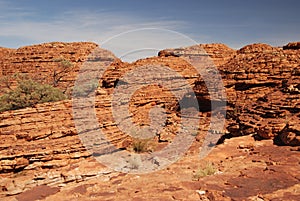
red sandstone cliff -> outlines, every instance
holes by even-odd
[[[229,140],[225,140],[225,144],[220,145],[204,160],[213,161],[222,174],[198,181],[192,181],[191,175],[197,167],[198,159],[198,148],[200,147],[209,122],[210,113],[209,108],[200,112],[202,120],[197,140],[183,159],[164,171],[149,175],[138,177],[115,172],[97,163],[81,143],[74,126],[71,103],[69,100],[53,103],[40,104],[34,107],[0,113],[0,173],[1,199],[36,200],[43,197],[41,191],[45,193],[43,198],[50,200],[56,199],[65,200],[90,197],[103,200],[127,200],[126,195],[139,200],[148,195],[148,199],[184,200],[203,199],[229,200],[233,198],[240,200],[248,198],[270,200],[276,198],[271,194],[275,194],[281,199],[295,200],[299,195],[299,151],[291,151],[289,147],[277,147],[272,144],[273,140],[278,144],[300,146],[300,130],[299,126],[300,112],[300,52],[298,43],[291,43],[280,49],[264,44],[255,44],[246,46],[237,51],[220,44],[208,44],[172,50],[164,50],[156,57],[141,60],[130,64],[124,63],[117,59],[109,68],[100,82],[96,97],[96,106],[97,116],[109,139],[117,146],[124,149],[131,145],[132,139],[117,128],[113,121],[110,111],[110,96],[118,79],[125,73],[141,65],[151,64],[166,65],[180,72],[194,89],[197,95],[202,95],[201,101],[210,101],[202,79],[195,76],[194,68],[181,58],[191,54],[200,54],[204,48],[221,74],[227,97],[226,137],[254,135],[256,139],[267,139],[263,141],[255,141],[249,136]],[[40,77],[47,78],[56,64],[53,59],[61,57],[71,61],[75,66],[74,72],[67,76],[60,86],[72,84],[85,57],[98,45],[91,43],[50,43],[20,48],[16,50],[0,48],[0,76],[11,75],[18,72]],[[134,97],[130,107],[135,122],[139,124],[148,124],[147,113],[154,103],[167,109],[169,115],[165,132],[156,137],[154,147],[164,146],[173,139],[178,121],[176,100],[163,89],[154,86],[141,89]],[[145,180],[150,181],[148,190],[140,189],[145,184]],[[196,190],[202,189],[205,193],[199,196]],[[258,186],[257,179],[264,177]],[[155,187],[160,182],[161,186]],[[107,55],[103,55],[104,61]]]

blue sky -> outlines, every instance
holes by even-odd
[[[254,0],[250,1],[224,0],[184,0],[107,0],[54,0],[50,1],[34,0],[0,0],[0,46],[15,48],[26,45],[54,41],[92,41],[101,44],[108,39],[120,33],[136,29],[149,28],[167,29],[181,33],[200,43],[208,43],[217,42],[224,43],[234,48],[239,48],[247,44],[259,42],[267,43],[276,46],[285,44],[291,41],[300,41],[300,0]],[[147,44],[151,44],[154,38],[149,39],[145,36],[138,36]],[[158,34],[159,41],[169,40],[167,34]],[[170,45],[170,43],[166,43],[163,47]],[[132,44],[128,38],[128,45]]]

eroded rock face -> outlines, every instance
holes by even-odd
[[[236,136],[252,134],[256,134],[265,139],[279,139],[283,144],[296,146],[298,145],[299,129],[291,129],[292,131],[284,132],[290,120],[294,119],[299,123],[299,115],[300,110],[299,95],[300,80],[299,78],[300,64],[299,50],[296,48],[299,43],[290,43],[282,48],[278,48],[265,44],[254,44],[246,46],[237,51],[232,50],[223,45],[217,44],[201,45],[211,57],[221,74],[226,92],[228,104],[227,109],[227,129],[231,136]],[[161,56],[167,53],[170,56],[175,55],[180,57],[184,57],[183,53],[179,54],[177,49],[161,50]],[[184,48],[179,51],[183,52]]]
[[[8,54],[9,56],[10,53],[11,52],[15,51],[12,49],[0,47],[0,58],[6,58]],[[3,71],[3,67],[1,67],[0,70],[0,76],[3,76],[4,75]]]
[[[5,173],[22,171],[24,169],[34,169],[46,167],[50,168],[63,166],[67,164],[69,160],[90,156],[90,154],[86,152],[77,135],[72,117],[71,105],[70,101],[63,101],[65,102],[50,103],[38,105],[34,108],[28,108],[15,111],[4,112],[1,115],[0,131],[1,147],[0,155],[1,159],[1,165],[0,172]]]
[[[59,88],[63,88],[70,87],[71,83],[73,83],[79,69],[79,67],[82,63],[87,55],[95,48],[99,45],[98,44],[87,42],[65,43],[61,42],[55,42],[51,43],[48,43],[30,46],[20,47],[22,48],[14,49],[0,48],[0,75],[7,76],[12,76],[15,74],[24,74],[40,82],[51,84],[53,83],[52,76],[53,78],[53,69],[57,68],[60,63],[56,60],[62,59],[66,60],[72,63],[73,68],[61,81],[58,85]],[[15,81],[10,84],[15,86]],[[1,83],[0,87],[3,87],[3,83]]]
[[[266,45],[262,44],[257,44],[244,47],[238,51],[238,54],[227,63],[220,67],[227,90],[227,96],[229,104],[229,121],[234,119],[235,123],[230,123],[229,131],[234,124],[239,129],[237,135],[252,134],[256,133],[263,138],[276,138],[286,126],[291,119],[299,119],[300,106],[299,101],[298,85],[300,80],[298,72],[300,68],[299,64],[300,59],[298,50],[284,50]],[[291,145],[288,141],[284,140],[284,144]],[[298,130],[295,134],[297,137]]]
[[[217,43],[215,44],[202,44],[184,48],[168,49],[163,50],[158,53],[159,58],[160,57],[167,57],[171,56],[178,57],[183,56],[188,54],[191,55],[201,55],[206,54],[213,60],[215,65],[219,66],[227,62],[236,54],[236,50],[232,49],[225,45],[223,44]]]
[[[101,200],[125,200],[129,196],[139,201],[145,196],[150,199],[179,199],[183,200],[208,199],[222,200],[259,198],[274,199],[276,194],[283,199],[292,199],[297,196],[299,168],[297,147],[291,152],[289,147],[276,147],[271,139],[279,144],[300,146],[300,130],[299,126],[300,112],[299,94],[300,86],[300,51],[294,48],[277,48],[262,44],[249,45],[237,51],[220,44],[209,44],[173,50],[164,50],[156,57],[140,60],[133,63],[124,63],[116,58],[105,55],[96,59],[111,64],[99,83],[101,87],[96,90],[96,103],[95,107],[100,126],[113,144],[122,149],[131,148],[133,139],[118,129],[114,122],[111,112],[111,95],[115,89],[123,75],[140,66],[167,66],[178,71],[192,87],[203,107],[199,114],[201,118],[200,130],[195,142],[185,158],[164,171],[151,175],[139,177],[115,172],[103,166],[93,159],[92,155],[83,145],[75,128],[71,101],[41,104],[34,107],[0,113],[0,173],[1,199],[5,196],[14,196],[20,200],[25,199],[32,193],[40,194],[40,189],[50,190],[47,194],[36,196],[45,200],[75,199],[76,196],[84,199],[91,196]],[[198,55],[209,55],[222,76],[227,98],[227,116],[226,129],[230,136],[237,136],[253,134],[267,141],[255,141],[249,136],[231,139],[218,147],[207,159],[214,162],[218,169],[226,174],[215,175],[200,181],[192,181],[193,170],[198,169],[199,155],[198,151],[208,128],[210,116],[209,94],[204,82],[193,68],[184,58]],[[82,62],[97,45],[90,43],[51,43],[21,48],[17,50],[0,48],[0,75],[9,75],[15,72],[22,72],[34,75],[39,68],[41,75],[45,76],[52,72],[48,68],[54,65],[53,58],[62,56],[76,65],[76,71],[65,80],[72,85]],[[175,98],[162,87],[153,85],[139,89],[133,96],[130,109],[134,123],[141,125],[149,124],[148,111],[154,106],[164,107],[167,112],[166,130],[156,136],[152,150],[164,148],[173,138],[179,123],[178,108]],[[258,184],[261,175],[263,175],[263,181]],[[253,191],[249,191],[253,185],[256,187]],[[214,101],[220,101],[217,95]],[[147,184],[148,190],[142,188]],[[111,191],[112,186],[117,187]]]
[[[217,44],[201,44],[200,47],[202,47],[209,55],[212,59],[214,63],[217,67],[226,63],[232,58],[235,56],[237,51],[223,44],[215,43]]]
[[[43,168],[57,168],[68,165],[70,161],[91,156],[82,144],[79,138],[74,124],[72,110],[72,102],[69,100],[52,103],[38,104],[33,108],[27,108],[19,110],[3,112],[0,116],[0,139],[2,140],[0,151],[1,162],[0,173],[12,173],[27,170]],[[74,62],[75,70],[70,76],[70,80],[65,80],[69,86],[73,85],[81,64],[97,45],[93,43],[51,43],[25,47],[14,50],[4,50],[10,52],[4,56],[0,62],[4,75],[10,75],[17,72],[25,73],[34,76],[36,72],[36,64],[41,69],[46,69],[39,72],[44,76],[51,74],[51,65],[55,65],[52,58],[64,58]],[[98,56],[103,58],[103,61],[111,61],[111,58],[104,54]]]

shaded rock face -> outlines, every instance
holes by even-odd
[[[233,123],[229,123],[228,130],[233,129],[237,131],[236,135],[253,134],[257,133],[261,138],[275,138],[279,137],[284,144],[291,145],[297,145],[286,140],[282,131],[289,123],[293,119],[299,122],[300,107],[299,98],[300,94],[298,88],[300,81],[298,72],[300,68],[299,64],[300,59],[298,50],[283,50],[280,48],[275,48],[262,44],[257,44],[244,47],[239,51],[237,55],[228,62],[220,67],[224,82],[227,90],[229,121],[233,119]],[[293,135],[296,141],[299,136],[299,130],[295,129]]]
[[[119,100],[121,103],[123,98],[131,95],[126,87],[126,83],[122,79],[123,76],[139,67],[147,65],[150,69],[162,65],[170,67],[172,69],[176,69],[183,74],[184,77],[191,83],[195,83],[196,79],[191,67],[188,63],[179,58],[172,57],[170,58],[151,58],[138,61],[130,64],[122,63],[113,63],[107,70],[103,77],[100,81],[102,85],[101,89],[102,91],[96,97],[96,108],[99,121],[103,123],[103,127],[108,138],[120,148],[127,148],[123,146],[132,141],[131,137],[124,133],[118,128],[112,115],[113,113],[111,106],[112,104],[111,97],[118,84],[119,85],[124,88],[119,95]],[[136,125],[141,126],[146,125],[150,125],[149,112],[153,106],[164,108],[167,114],[166,125],[162,133],[157,134],[155,141],[167,141],[174,138],[177,127],[179,117],[177,111],[179,107],[175,97],[166,89],[161,86],[152,84],[149,86],[143,87],[136,91],[131,98],[129,106],[131,117]],[[147,79],[147,75],[142,76],[137,74],[136,78],[140,77],[143,80]],[[176,79],[171,77],[170,79],[175,81],[173,82],[176,86]],[[128,85],[128,87],[135,87],[135,83]]]
[[[122,85],[121,76],[142,65],[164,65],[176,70],[184,77],[194,90],[203,108],[200,108],[201,125],[197,140],[182,163],[174,164],[173,168],[166,170],[162,176],[158,173],[152,177],[142,177],[154,181],[152,195],[148,198],[183,199],[195,200],[200,196],[194,191],[201,188],[202,182],[191,182],[191,166],[196,169],[199,160],[197,152],[207,131],[211,114],[209,94],[205,84],[191,65],[182,58],[199,54],[209,55],[222,76],[227,98],[227,116],[226,129],[231,137],[253,134],[260,139],[272,139],[279,144],[300,146],[300,105],[299,101],[300,79],[300,51],[294,48],[282,49],[263,44],[253,44],[236,51],[221,44],[208,44],[184,48],[162,50],[158,57],[140,60],[129,64],[103,54],[101,60],[109,63],[113,61],[99,82],[100,87],[96,91],[96,101],[95,108],[98,120],[107,137],[115,146],[124,149],[132,147],[133,139],[118,129],[114,122],[111,111],[111,95],[118,84]],[[136,182],[136,177],[112,171],[96,162],[83,145],[75,128],[71,101],[41,104],[34,107],[0,113],[0,187],[0,197],[19,195],[16,199],[23,200],[33,193],[37,194],[36,199],[77,199],[73,197],[64,198],[71,192],[77,192],[76,196],[97,197],[101,200],[124,200],[129,195],[139,200],[150,192],[140,189],[146,183],[142,181]],[[230,196],[238,200],[257,195],[266,184],[272,186],[262,192],[266,198],[275,198],[271,193],[275,191],[284,199],[292,199],[295,193],[287,193],[299,188],[296,183],[300,180],[295,176],[299,171],[299,161],[293,160],[299,156],[297,151],[291,152],[288,147],[280,147],[283,154],[280,158],[271,140],[258,142],[247,136],[243,138],[235,138],[220,146],[216,153],[220,157],[210,156],[208,160],[217,160],[218,167],[222,170],[224,158],[228,157],[226,168],[241,166],[246,161],[249,166],[235,169],[226,176],[215,175],[213,180],[207,179],[202,187],[207,193],[201,199],[230,200]],[[0,75],[10,75],[19,72],[35,75],[38,71],[42,77],[51,74],[51,68],[57,64],[52,59],[62,56],[75,64],[75,72],[69,75],[62,84],[72,84],[84,59],[97,45],[90,43],[51,43],[26,47],[15,50],[0,48]],[[134,122],[139,125],[149,125],[148,111],[154,106],[164,107],[167,112],[166,127],[164,131],[156,135],[150,151],[162,149],[174,138],[179,123],[178,104],[173,96],[160,86],[154,85],[140,89],[134,94],[129,108]],[[263,173],[266,183],[254,184]],[[251,185],[255,185],[256,190],[245,193]],[[109,189],[117,184],[122,184],[113,192]],[[171,175],[175,177],[169,183],[164,181]],[[180,176],[188,177],[188,182],[179,180]],[[286,169],[294,174],[283,173],[279,170]],[[176,175],[182,171],[183,165],[187,174]],[[240,142],[244,142],[246,146],[236,147]],[[240,153],[244,158],[242,162],[238,160]],[[161,189],[161,195],[157,195],[157,188]],[[141,194],[132,193],[137,188]],[[266,162],[256,162],[259,158]],[[280,185],[271,184],[281,181]],[[154,187],[158,183],[162,184],[158,187]],[[225,193],[220,190],[226,188]],[[47,191],[44,195],[41,190]],[[264,146],[268,147],[265,151]]]
[[[288,129],[292,123],[294,126],[296,121],[299,126],[300,104],[299,100],[300,96],[299,90],[300,84],[299,74],[300,68],[300,60],[299,51],[297,48],[298,43],[290,43],[282,48],[278,48],[265,44],[254,44],[246,46],[237,51],[232,50],[223,45],[218,44],[206,45],[201,45],[211,57],[215,64],[218,68],[222,77],[227,96],[227,129],[231,136],[236,136],[252,134],[257,134],[259,137],[267,139],[275,139],[276,142],[294,146],[299,145],[299,129],[292,125],[293,129]],[[166,52],[170,55],[184,56],[184,54],[178,54],[178,49],[163,50],[164,54],[159,54],[163,57]]]
[[[297,50],[300,49],[300,42],[292,42],[290,43],[286,44],[288,45],[283,46],[284,51],[285,50],[289,49],[293,50]]]

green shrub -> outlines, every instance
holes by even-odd
[[[62,91],[49,85],[43,84],[38,83],[30,79],[28,80],[19,80],[17,88],[14,89],[9,91],[0,97],[0,112],[8,110],[14,110],[23,108],[27,107],[31,107],[39,103],[52,102],[59,101],[67,98],[66,97]]]
[[[198,180],[202,177],[205,177],[206,176],[215,174],[217,171],[217,170],[213,165],[212,163],[207,163],[204,167],[200,167],[194,174],[193,176],[193,180]]]
[[[148,142],[147,140],[143,140],[137,139],[139,140],[134,140],[132,145],[133,147],[133,151],[137,153],[141,153],[149,151],[148,150],[147,146]]]

